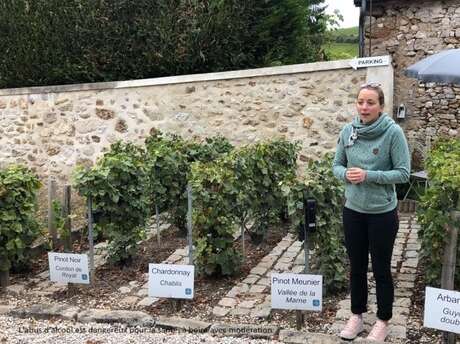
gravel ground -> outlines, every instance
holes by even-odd
[[[276,344],[282,344],[281,342],[273,340],[269,340],[227,337],[216,337],[206,334],[198,334],[169,332],[152,328],[128,327],[121,324],[84,324],[58,320],[54,321],[50,321],[27,319],[21,319],[5,316],[0,316],[0,344],[7,344],[14,343],[18,344],[39,343],[72,343],[95,344],[112,343],[117,344],[132,343],[193,344],[197,343],[242,344],[263,344],[267,343]]]

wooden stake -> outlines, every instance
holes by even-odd
[[[50,177],[49,176],[48,185],[48,227],[49,233],[52,239],[52,248],[54,249],[56,248],[58,243],[55,215],[53,209],[53,201],[56,197],[56,181]]]
[[[448,239],[447,238],[446,246],[444,252],[442,270],[441,285],[441,289],[454,290],[454,282],[456,263],[457,248],[458,230],[456,226],[447,226],[446,227]],[[455,344],[456,340],[456,334],[449,332],[443,332],[443,343],[448,344]],[[450,215],[452,220],[457,221],[460,219],[460,211],[452,211]]]

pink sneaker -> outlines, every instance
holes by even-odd
[[[353,314],[347,322],[347,323],[340,333],[339,337],[340,336],[343,339],[347,340],[351,340],[355,339],[364,329],[363,326],[363,319],[361,315],[359,315]]]
[[[384,342],[386,337],[387,337],[389,331],[389,327],[388,322],[384,321],[378,319],[374,325],[371,331],[366,339],[372,341],[377,341]]]

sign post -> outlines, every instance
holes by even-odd
[[[148,291],[149,297],[159,297],[179,299],[193,299],[194,293],[194,265],[156,264],[149,264],[149,268]]]
[[[92,198],[93,197],[89,196],[87,201],[88,203],[87,207],[88,209],[88,235],[89,247],[90,269],[90,279],[91,283],[93,283],[95,274],[94,259],[94,246],[93,227],[92,206]]]
[[[424,326],[450,332],[453,334],[456,333],[460,333],[460,292],[443,289],[428,287],[426,287],[425,295],[424,318]]]
[[[59,253],[49,252],[48,255],[50,274],[50,280],[54,282],[63,283],[70,283],[89,284],[88,261],[87,255],[83,254]]]
[[[367,57],[351,59],[353,60],[350,61],[350,66],[355,70],[359,68],[385,66],[390,64],[390,57],[387,55],[383,56]]]

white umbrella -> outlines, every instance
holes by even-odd
[[[405,75],[416,78],[424,82],[449,83],[456,84],[460,84],[460,49],[452,49],[448,50],[445,50],[436,54],[429,56],[410,66],[405,71]]]

